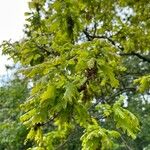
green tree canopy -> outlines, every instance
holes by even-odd
[[[61,149],[70,138],[72,133],[80,126],[81,134],[82,149],[85,150],[111,149],[115,147],[115,143],[124,133],[134,139],[140,129],[138,119],[129,111],[124,106],[124,99],[123,95],[139,92],[149,94],[150,80],[149,68],[150,60],[150,45],[149,41],[150,35],[150,20],[149,16],[150,8],[150,0],[144,0],[134,1],[124,0],[113,1],[105,0],[46,0],[32,0],[29,4],[30,12],[25,13],[27,23],[24,30],[25,34],[24,38],[17,42],[13,43],[4,41],[3,46],[3,53],[8,54],[17,62],[21,63],[23,67],[21,71],[24,76],[30,79],[33,85],[30,96],[25,103],[21,105],[22,109],[25,113],[22,115],[21,120],[30,130],[27,136],[27,140],[35,140],[32,150],[44,150]]]
[[[28,148],[31,144],[26,145],[26,146],[23,144],[28,132],[24,125],[20,122],[20,117],[23,113],[20,108],[20,104],[24,102],[28,95],[29,91],[28,87],[27,89],[28,82],[23,80],[16,76],[15,75],[14,79],[8,80],[10,79],[7,79],[9,83],[5,82],[4,81],[1,87],[0,85],[0,149],[3,150],[24,150]]]

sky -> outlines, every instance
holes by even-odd
[[[27,11],[28,11],[28,1],[30,0],[0,0],[0,44],[1,44],[3,40],[8,40],[12,39],[13,41],[18,40],[23,37],[23,28],[25,21],[24,13]],[[11,62],[11,60],[7,60],[7,59],[6,55],[5,57],[1,55],[1,49],[0,52],[0,77],[6,74],[5,64],[10,64]]]

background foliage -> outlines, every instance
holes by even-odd
[[[25,101],[26,97],[27,99],[28,93],[27,82],[21,79],[18,78],[20,77],[15,76],[14,79],[11,80],[7,79],[8,80],[7,82],[5,81],[0,88],[0,149],[3,150],[16,150],[14,149],[21,150],[26,149],[30,146],[28,145],[24,146],[24,141],[27,135],[27,130],[24,125],[20,122],[20,117],[23,113],[20,108],[20,104]]]

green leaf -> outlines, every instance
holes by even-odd
[[[56,96],[56,90],[55,86],[51,85],[48,85],[46,91],[42,94],[41,95],[41,104],[46,100],[51,99],[49,100],[54,100]]]
[[[140,130],[139,122],[135,115],[132,114],[132,113],[125,109],[120,106],[121,105],[120,101],[122,101],[122,98],[120,98],[113,106],[114,119],[116,123],[116,127],[119,128],[120,128],[124,131],[122,132],[128,132],[126,133],[134,139],[136,138],[136,135]]]
[[[74,100],[76,101],[78,97],[78,93],[77,88],[74,84],[70,83],[69,82],[66,86],[65,84],[65,92],[63,98],[65,101],[71,104],[72,104]],[[65,105],[64,109],[66,107]]]
[[[149,90],[150,86],[150,75],[146,75],[148,76],[144,76],[138,79],[134,80],[134,83],[137,84],[139,83],[139,89],[138,87],[139,92],[143,93],[144,92],[148,90]]]

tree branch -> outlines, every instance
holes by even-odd
[[[112,45],[116,46],[116,43],[110,38],[104,35],[99,36],[95,35],[90,35],[87,30],[86,28],[84,31],[83,31],[86,36],[86,37],[89,41],[91,41],[96,38],[101,39],[105,39],[109,41]],[[89,40],[89,39],[90,39],[91,40]]]
[[[96,38],[101,39],[105,39],[109,41],[112,45],[116,47],[122,51],[124,51],[124,48],[121,46],[117,46],[115,41],[108,37],[104,35],[98,36],[94,35],[90,35],[87,30],[87,29],[83,31],[89,41],[91,41]],[[144,61],[145,62],[146,62],[150,63],[150,58],[145,57],[147,56],[139,55],[141,54],[134,52],[130,52],[132,53],[120,53],[120,55],[125,56],[126,55],[135,56]]]

